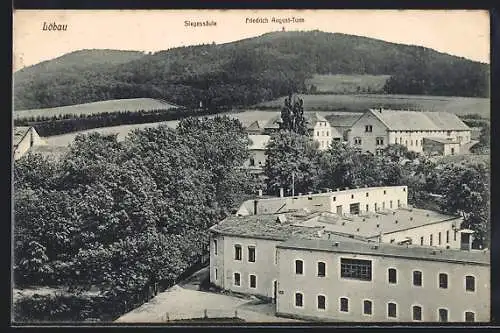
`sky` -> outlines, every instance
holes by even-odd
[[[13,71],[77,50],[86,49],[114,49],[153,52],[174,47],[207,43],[223,43],[256,36],[273,31],[288,30],[319,30],[327,32],[335,32],[370,37],[396,43],[418,45],[431,48],[438,51],[486,63],[490,62],[490,49],[489,12],[482,10],[15,10],[13,20]],[[185,25],[185,21],[207,21],[216,21],[216,26],[194,27]],[[44,31],[42,26],[52,24],[67,25],[66,31]],[[300,22],[282,23],[274,23],[270,20],[274,18],[298,18]],[[267,18],[269,23],[247,23],[247,18]]]

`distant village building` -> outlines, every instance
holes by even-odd
[[[451,155],[457,155],[460,151],[460,142],[452,140],[441,138],[423,138],[423,145],[422,149],[425,154],[432,155],[444,155],[442,156]]]
[[[249,138],[251,142],[249,148],[250,157],[244,164],[244,168],[248,169],[252,174],[259,174],[263,173],[266,161],[266,157],[265,153],[267,145],[270,139],[270,135],[258,134],[250,134]]]
[[[210,228],[210,282],[219,287],[231,291],[267,297],[275,302],[277,315],[311,320],[361,321],[488,321],[490,314],[490,275],[489,250],[472,250],[472,230],[461,229],[462,218],[414,208],[407,206],[407,186],[394,186],[340,190],[303,194],[294,197],[260,198],[244,202],[238,212]]]
[[[251,123],[246,129],[251,143],[249,147],[250,155],[249,159],[245,162],[244,167],[248,169],[253,173],[262,173],[266,161],[265,152],[267,144],[270,139],[270,135],[276,132],[280,129],[281,115],[277,115],[268,121],[262,121],[258,120]],[[304,115],[306,121],[306,125],[310,136],[317,142],[320,150],[327,150],[332,141],[342,141],[342,134],[335,128],[331,127],[329,122],[322,116],[317,113],[309,112],[305,112]]]
[[[398,110],[370,109],[354,123],[349,134],[349,143],[363,152],[367,151],[376,154],[381,154],[384,148],[391,144],[400,144],[415,152],[424,153],[424,138],[446,140],[450,142],[445,149],[440,150],[443,154],[460,153],[460,148],[471,141],[471,129],[461,120],[454,114],[443,112],[423,112]],[[458,147],[453,143],[458,142]]]
[[[12,149],[14,161],[20,158],[25,154],[33,147],[43,145],[45,144],[45,141],[39,136],[34,127],[21,126],[23,127],[13,127],[13,136]]]
[[[354,123],[363,115],[359,113],[347,113],[347,112],[343,114],[337,113],[329,115],[329,122],[332,128],[334,128],[338,133],[342,135],[342,140],[347,142],[349,138],[348,135]]]
[[[316,112],[304,112],[304,116],[306,124],[307,129],[310,136],[319,144],[318,148],[321,150],[326,150],[330,145],[332,141],[342,141],[342,134],[335,129],[331,127],[327,119],[322,116]],[[277,115],[269,121],[267,123],[264,127],[264,133],[269,135],[279,130],[281,121],[281,115]]]

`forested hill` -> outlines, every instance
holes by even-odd
[[[315,74],[386,74],[391,76],[385,87],[386,93],[489,97],[489,65],[437,52],[427,48],[390,43],[365,37],[315,31],[304,32],[273,32],[257,37],[219,45],[211,44],[176,48],[148,55],[138,52],[117,56],[118,61],[105,61],[107,49],[101,58],[95,50],[77,52],[16,72],[14,76],[15,109],[26,109],[61,106],[110,99],[149,97],[166,99],[180,105],[195,106],[202,100],[206,106],[249,105],[287,94],[291,91],[305,91],[305,79]],[[37,75],[26,75],[31,71]]]
[[[15,74],[15,79],[18,84],[24,84],[24,80],[36,78],[41,75],[49,74],[64,71],[83,70],[101,65],[106,65],[111,66],[132,61],[141,57],[145,54],[139,51],[128,51],[105,49],[94,49],[92,50],[81,50],[72,52],[51,60],[46,61],[18,70]]]

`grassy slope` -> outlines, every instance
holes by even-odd
[[[87,115],[107,112],[130,111],[165,109],[177,108],[177,106],[160,100],[148,98],[138,98],[134,99],[120,99],[74,105],[51,108],[25,110],[21,110],[13,112],[13,118],[20,118],[36,116],[44,116],[49,117],[69,114],[80,115]]]
[[[363,112],[369,108],[380,107],[398,109],[437,111],[450,112],[458,115],[473,114],[479,114],[485,118],[490,118],[490,100],[486,98],[452,97],[432,96],[402,95],[300,95],[304,100],[305,110],[325,110],[355,112]],[[280,108],[283,104],[284,96],[274,100],[258,104],[257,107],[267,107]]]
[[[334,74],[328,74],[324,75],[316,74],[312,78],[306,80],[306,86],[309,90],[312,84],[317,88],[317,92],[337,94],[350,94],[364,92],[381,93],[387,80],[390,78],[390,75],[356,75]]]

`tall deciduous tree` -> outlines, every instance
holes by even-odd
[[[282,131],[273,135],[270,140],[267,149],[265,153],[267,158],[265,168],[265,173],[268,190],[273,193],[277,193],[281,187],[291,192],[293,184],[295,193],[299,192],[304,193],[310,191],[314,191],[318,183],[318,161],[319,157],[318,144],[311,139],[310,137],[287,131]]]
[[[474,230],[477,243],[483,246],[489,246],[490,222],[490,171],[486,164],[480,163],[469,163],[460,165],[448,164],[441,171],[441,176],[440,183],[444,197],[441,203],[442,209],[447,212],[454,214],[460,214],[464,219],[463,227]]]
[[[281,112],[281,117],[280,130],[291,131],[303,135],[307,135],[307,128],[305,119],[304,115],[303,100],[299,98],[292,98],[291,93],[286,99],[285,97],[284,106]]]

